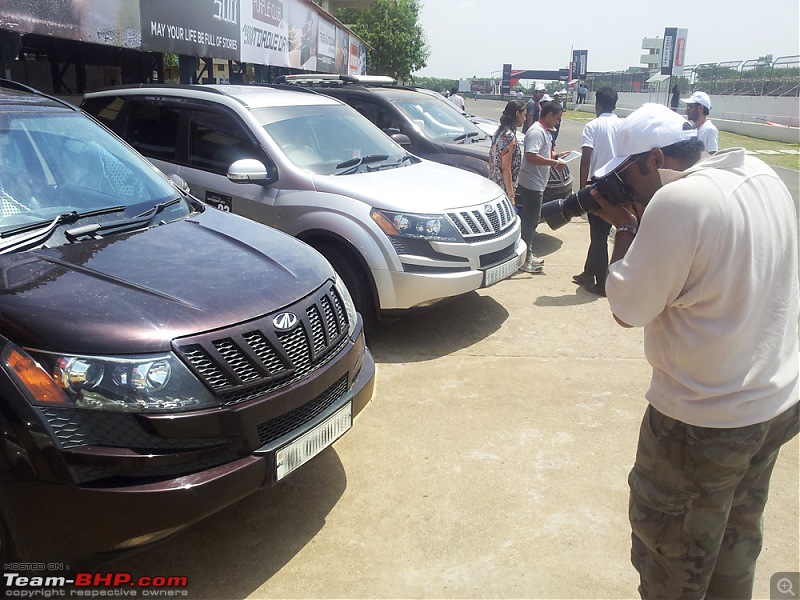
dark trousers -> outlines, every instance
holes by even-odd
[[[517,197],[520,205],[521,231],[521,236],[528,248],[528,255],[532,255],[532,242],[541,214],[544,190],[540,191],[533,191],[519,184]]]
[[[590,244],[584,268],[584,274],[590,277],[594,277],[597,284],[604,287],[605,283],[609,261],[608,246],[608,238],[610,231],[610,224],[601,218],[589,212],[588,217],[590,228]]]

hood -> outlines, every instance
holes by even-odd
[[[487,178],[464,170],[421,159],[421,162],[393,169],[339,176],[314,176],[315,190],[355,198],[374,208],[420,213],[439,213],[489,202],[498,198],[504,193],[496,184]]]
[[[137,232],[46,249],[0,256],[0,333],[21,346],[57,352],[87,354],[129,354],[169,350],[171,339],[237,324],[280,309],[311,293],[334,274],[325,260],[309,246],[278,231],[232,215],[208,209],[203,214]]]
[[[474,141],[466,140],[462,143],[447,143],[443,144],[445,151],[450,154],[458,154],[470,156],[488,162],[489,154],[491,147],[491,137],[487,137],[482,139]]]

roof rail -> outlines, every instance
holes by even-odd
[[[274,89],[305,93],[318,94],[318,92],[314,90],[309,88],[305,88],[294,84],[284,83],[254,83],[249,85],[260,87],[265,87]]]
[[[0,88],[8,89],[30,93],[39,97],[45,98],[53,101],[73,110],[79,111],[80,109],[74,105],[61,99],[44,93],[39,90],[16,81],[0,78]]]
[[[370,75],[357,75],[323,74],[317,73],[315,74],[285,75],[278,78],[278,82],[284,82],[289,84],[310,85],[341,85],[350,84],[373,85],[396,85],[397,79],[388,76]]]

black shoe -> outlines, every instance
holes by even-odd
[[[604,285],[598,284],[586,288],[589,293],[595,294],[599,296],[606,297],[606,293]]]
[[[595,285],[594,277],[591,277],[583,273],[572,277],[572,281],[577,284],[589,288]]]

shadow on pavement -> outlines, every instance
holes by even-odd
[[[144,549],[137,554],[110,558],[101,570],[127,571],[135,577],[163,575],[187,577],[189,598],[196,599],[242,598],[250,595],[283,567],[311,541],[323,527],[327,516],[345,492],[347,481],[343,466],[334,449],[328,448],[310,462],[274,487],[256,493],[161,543]]]
[[[415,314],[410,314],[391,322],[375,324],[367,333],[367,343],[377,363],[400,363],[432,360],[471,346],[497,331],[508,317],[508,311],[491,297],[472,292],[441,303]]]

